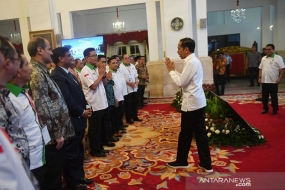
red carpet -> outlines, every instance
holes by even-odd
[[[266,172],[285,172],[285,165],[280,163],[284,163],[285,159],[285,150],[284,152],[285,143],[284,139],[285,135],[285,111],[284,106],[280,108],[277,115],[271,115],[271,113],[263,114],[265,115],[259,113],[262,111],[262,104],[252,104],[254,103],[242,104],[234,103],[230,105],[250,124],[260,130],[267,140],[268,142],[264,145],[245,149],[247,153],[240,158],[236,158],[243,161],[241,165],[240,171],[248,171],[255,172],[259,171]]]
[[[170,100],[164,100],[162,105],[160,100],[151,100],[150,104],[139,110],[139,117],[143,118],[143,122],[137,122],[127,128],[128,133],[123,136],[114,148],[107,148],[111,151],[106,158],[97,158],[87,155],[85,162],[85,173],[87,178],[93,179],[94,183],[90,185],[88,189],[110,189],[114,190],[121,189],[139,190],[162,189],[175,189],[179,190],[186,189],[187,179],[194,174],[204,176],[207,174],[202,170],[197,168],[198,161],[196,143],[192,142],[191,150],[190,151],[188,161],[191,166],[189,169],[172,169],[165,166],[166,163],[175,160],[176,156],[177,141],[180,128],[180,113],[178,113],[170,105]],[[243,118],[251,125],[259,129],[268,141],[265,145],[250,148],[246,147],[241,148],[223,147],[216,149],[210,147],[212,160],[212,165],[215,172],[213,175],[220,177],[226,173],[253,172],[285,172],[284,160],[285,156],[284,146],[285,126],[284,120],[285,110],[281,105],[278,115],[274,116],[270,114],[262,115],[260,113],[262,106],[260,102],[256,102],[252,99],[248,100],[248,97],[243,97],[241,102],[236,96],[228,96],[224,97]]]

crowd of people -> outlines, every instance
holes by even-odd
[[[278,84],[282,77],[284,70],[282,64],[282,62],[284,66],[283,58],[276,54],[274,50],[275,46],[272,44],[267,44],[266,48],[263,48],[261,53],[257,51],[256,45],[253,45],[251,51],[248,51],[246,57],[246,61],[245,65],[249,75],[250,82],[249,87],[254,87],[256,82],[257,86],[260,86],[261,83],[269,83]],[[219,50],[213,60],[214,74],[214,83],[216,90],[216,94],[220,96],[224,95],[225,88],[225,84],[230,82],[230,73],[232,66],[232,59],[228,52],[229,51],[221,52]],[[272,57],[271,64],[276,63],[271,69],[267,70],[268,74],[262,74],[262,69],[264,66],[261,62],[268,62],[268,57]],[[277,95],[278,88],[273,90],[275,95],[273,95],[273,101]],[[269,91],[265,93],[263,89],[262,93],[265,97],[269,97]],[[262,77],[269,76],[270,80],[267,78],[267,80],[261,80],[261,75],[265,75]],[[263,113],[267,113],[268,106],[264,106]],[[274,112],[274,116],[277,112],[278,108],[275,105]],[[268,102],[268,99],[264,99],[264,102]]]
[[[138,109],[145,105],[144,96],[145,87],[149,81],[149,76],[144,56],[131,57],[127,54],[122,54],[122,64],[118,55],[114,55],[109,58],[97,54],[95,48],[88,48],[83,51],[84,59],[73,59],[68,47],[59,47],[52,50],[48,41],[41,37],[30,39],[27,49],[31,59],[29,64],[24,54],[16,50],[8,40],[0,36],[0,159],[0,181],[4,189],[22,189],[26,187],[37,189],[62,189],[62,175],[69,189],[87,189],[87,184],[91,184],[93,180],[85,178],[83,166],[85,152],[82,141],[87,130],[90,147],[90,154],[95,157],[106,157],[109,151],[103,147],[114,147],[116,143],[122,136],[129,124],[142,121],[138,116]],[[172,79],[183,91],[181,130],[179,135],[176,161],[168,163],[169,168],[189,168],[187,159],[193,134],[196,138],[200,160],[199,167],[208,172],[213,172],[205,126],[204,111],[206,100],[202,87],[203,73],[202,65],[195,55],[195,41],[189,38],[179,40],[177,53],[185,63],[182,73],[175,72],[175,64],[169,58],[165,59],[166,66]],[[268,97],[270,93],[273,108],[272,115],[277,114],[278,108],[278,85],[283,75],[285,68],[282,58],[274,53],[274,44],[268,44],[265,50],[266,56],[262,57],[259,67],[258,82],[262,84],[263,115],[268,112]],[[229,76],[232,60],[228,54],[220,52],[214,61],[214,80],[218,95],[224,95],[224,86],[226,81],[230,82]],[[21,156],[15,157],[16,153],[12,147],[11,142]],[[254,55],[248,55],[249,60]],[[254,63],[248,60],[247,64]],[[88,129],[86,130],[88,120]]]
[[[85,178],[83,166],[85,152],[81,142],[87,130],[90,148],[90,155],[97,157],[106,157],[109,151],[103,148],[107,146],[112,148],[126,130],[123,120],[124,116],[127,124],[132,124],[136,121],[143,121],[138,116],[138,108],[145,105],[143,101],[144,88],[148,79],[148,73],[145,64],[145,56],[136,57],[138,65],[130,64],[129,54],[122,55],[122,65],[119,56],[114,55],[107,59],[104,55],[97,55],[95,48],[88,48],[83,51],[84,60],[74,59],[67,47],[59,47],[52,50],[48,41],[42,37],[34,38],[29,41],[27,49],[31,59],[29,63],[22,52],[17,52],[13,46],[7,39],[0,37],[0,56],[0,75],[1,79],[0,90],[1,109],[0,126],[8,136],[20,154],[24,163],[33,175],[37,180],[29,180],[35,188],[46,189],[62,189],[62,175],[69,189],[87,189],[87,184],[91,184],[92,180]],[[18,189],[24,184],[20,184],[12,189]],[[89,123],[86,131],[87,119]]]

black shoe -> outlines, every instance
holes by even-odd
[[[111,147],[115,147],[116,146],[115,143],[114,143],[110,141],[108,142],[103,144],[103,146]]]
[[[116,137],[113,137],[109,139],[111,140],[109,141],[114,142],[118,142],[119,140],[120,139]]]
[[[70,187],[68,188],[71,190],[87,190],[87,186],[83,184],[78,184],[78,185]]]
[[[105,154],[105,153],[109,153],[111,151],[109,150],[103,149],[101,152]]]
[[[167,162],[167,166],[168,166],[172,168],[189,168],[190,166],[187,162],[183,164],[179,163],[176,161],[168,163]]]
[[[277,114],[277,110],[273,110],[272,115],[276,115]]]
[[[268,110],[264,110],[260,113],[263,114],[269,113],[268,112]]]
[[[128,124],[134,124],[134,122],[132,121],[127,121]]]
[[[92,179],[90,179],[82,178],[81,180],[80,178],[80,183],[83,184],[91,184],[93,182]]]
[[[140,122],[144,120],[137,118],[136,118],[137,119],[133,119],[133,121],[137,121]]]
[[[91,152],[91,156],[98,157],[106,157],[106,154],[102,152],[101,153],[93,154]]]

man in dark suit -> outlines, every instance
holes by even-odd
[[[67,105],[71,119],[72,123],[73,123],[76,135],[70,138],[67,145],[66,150],[66,159],[63,170],[65,179],[68,185],[69,189],[87,189],[86,184],[92,183],[92,180],[85,179],[84,176],[83,164],[84,158],[84,151],[82,141],[85,132],[86,124],[86,119],[91,116],[91,110],[86,108],[87,103],[79,82],[68,70],[69,66],[70,66],[73,59],[70,53],[68,48],[64,47],[59,47],[54,49],[52,58],[54,63],[57,65],[51,75],[52,77],[59,87]]]

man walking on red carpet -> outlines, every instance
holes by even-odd
[[[170,75],[172,79],[178,86],[182,88],[183,94],[183,98],[181,110],[181,130],[179,134],[178,143],[178,147],[176,161],[168,163],[167,166],[174,168],[188,168],[189,166],[187,161],[193,135],[194,132],[198,149],[199,158],[200,162],[198,167],[203,169],[207,172],[213,172],[211,164],[211,160],[208,139],[206,132],[205,121],[205,116],[204,111],[206,104],[206,100],[204,92],[202,87],[203,73],[203,69],[201,63],[197,58],[194,53],[195,45],[195,41],[190,38],[184,38],[179,41],[178,46],[177,52],[181,59],[183,59],[185,63],[183,70],[181,74],[176,71],[175,70],[174,62],[167,57],[165,59],[165,63]]]

